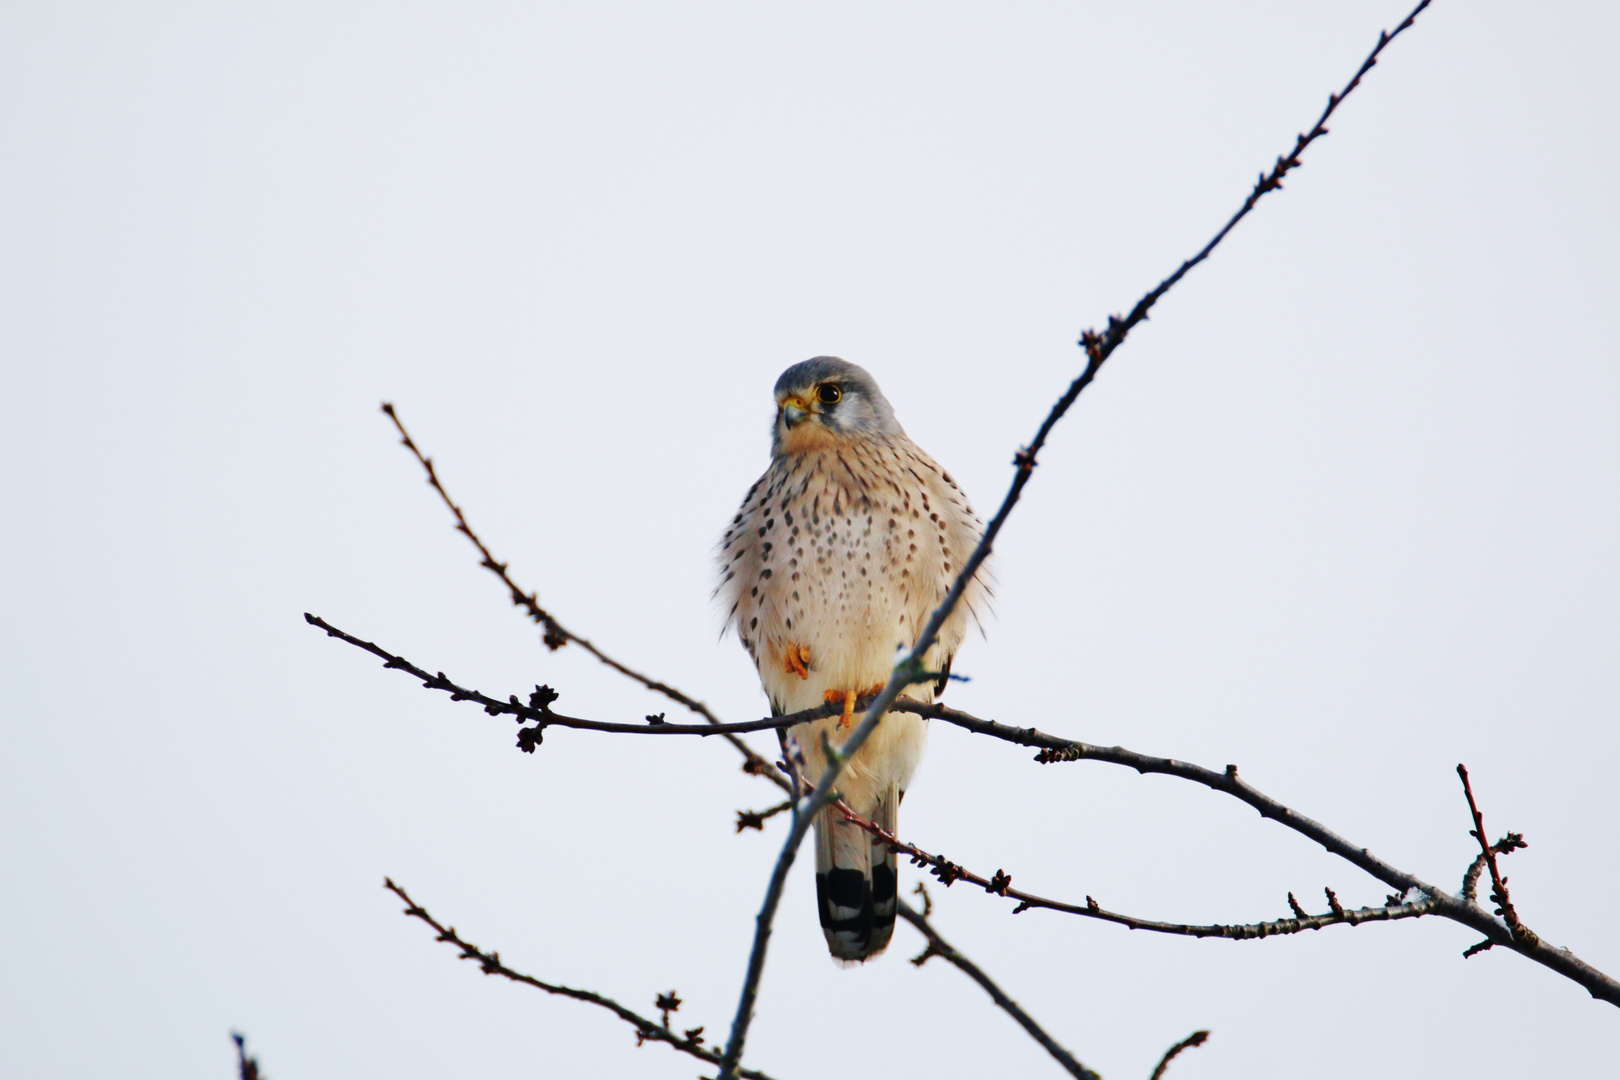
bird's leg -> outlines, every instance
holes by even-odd
[[[786,646],[784,652],[784,672],[796,674],[803,680],[808,678],[808,666],[812,654],[808,645],[798,645],[789,641]]]
[[[859,698],[874,698],[884,690],[886,684],[877,684],[862,691],[849,691],[845,699],[844,708],[844,715],[840,722],[840,727],[848,727],[853,721],[853,711],[855,703]]]
[[[856,705],[861,698],[874,698],[884,690],[886,684],[878,684],[863,690],[824,690],[824,702],[842,701],[843,711],[837,726],[841,730],[852,726]]]
[[[858,692],[851,690],[839,690],[835,689],[824,691],[824,701],[829,703],[837,701],[841,701],[843,705],[843,713],[836,727],[841,730],[849,727],[852,722],[855,705],[858,699]]]

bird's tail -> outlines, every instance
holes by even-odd
[[[897,907],[897,859],[885,842],[843,819],[835,809],[823,808],[816,821],[816,883],[820,920],[832,957],[843,964],[857,963],[883,952],[892,937]],[[896,828],[899,793],[893,784],[869,811],[868,819],[894,834]]]

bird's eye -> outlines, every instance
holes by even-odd
[[[816,394],[817,400],[823,404],[829,405],[837,403],[842,397],[840,388],[835,384],[821,384],[817,389]]]

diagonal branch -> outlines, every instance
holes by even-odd
[[[970,977],[1071,1075],[1079,1080],[1101,1080],[1099,1074],[1085,1067],[1043,1030],[1033,1019],[975,964],[942,938],[925,917],[902,899],[897,902],[897,913],[922,934],[928,942],[927,950],[912,962],[919,967],[934,955],[943,958]],[[924,891],[925,909],[927,899]]]
[[[403,914],[421,920],[437,932],[437,939],[460,949],[460,959],[476,960],[485,974],[502,976],[512,981],[532,986],[550,993],[597,1005],[613,1013],[636,1029],[637,1046],[647,1042],[663,1042],[675,1049],[711,1064],[720,1063],[720,1053],[704,1044],[701,1026],[678,1034],[668,1026],[668,1013],[679,1006],[679,999],[673,994],[661,995],[658,1004],[664,1012],[664,1023],[658,1023],[627,1008],[612,999],[593,992],[545,982],[507,967],[500,959],[498,952],[486,952],[461,938],[454,928],[442,924],[412,899],[403,887],[385,878],[385,886],[407,905]],[[772,1080],[766,1074],[751,1070],[742,1070],[740,1075],[758,1080]]]
[[[1012,914],[1032,909],[1054,910],[1147,931],[1199,938],[1214,937],[1235,940],[1253,940],[1288,935],[1340,924],[1356,926],[1366,922],[1387,922],[1433,914],[1437,903],[1430,897],[1407,903],[1388,902],[1380,907],[1343,908],[1330,888],[1325,890],[1332,910],[1316,917],[1305,913],[1290,892],[1289,899],[1295,918],[1248,924],[1181,924],[1142,919],[1104,909],[1088,894],[1084,906],[1053,900],[1010,887],[1012,876],[999,869],[988,879],[942,856],[930,854],[855,813],[844,801],[838,800],[831,804],[845,819],[887,843],[893,852],[906,855],[916,866],[926,866],[946,888],[960,880],[981,887],[985,892],[1019,901]]]
[[[524,609],[532,621],[544,628],[543,642],[554,651],[569,643],[578,645],[605,665],[645,687],[674,701],[701,716],[710,724],[718,726],[721,722],[706,705],[675,688],[629,667],[605,653],[589,640],[564,627],[553,615],[538,604],[536,591],[525,592],[510,576],[507,563],[500,562],[471,527],[461,507],[455,503],[438,477],[432,460],[420,450],[402,423],[392,403],[383,402],[380,409],[394,424],[404,445],[416,458],[426,473],[428,482],[454,516],[457,530],[473,544],[482,557],[481,566],[496,575],[507,588],[513,604]],[[734,734],[727,732],[724,737],[744,756],[744,771],[770,779],[784,790],[788,790],[787,782],[772,765]]]
[[[1357,86],[1390,41],[1410,27],[1431,0],[1422,0],[1393,32],[1380,32],[1380,40],[1344,89],[1332,96],[1312,131],[1298,137],[1290,155],[1280,158],[1269,175],[1263,176],[1240,209],[1196,255],[1141,299],[1124,319],[1111,315],[1105,334],[1087,330],[1079,339],[1088,359],[1085,367],[1049,411],[1029,445],[1014,455],[1015,476],[1002,503],[941,604],[935,611],[907,656],[896,665],[890,678],[838,754],[829,754],[824,775],[794,822],[772,874],[757,923],[751,955],[719,1080],[729,1080],[740,1058],[768,945],[770,927],[787,874],[814,814],[829,802],[843,764],[865,744],[887,709],[907,686],[924,680],[923,658],[991,551],[997,537],[1031,477],[1048,436],[1133,327],[1146,318],[1151,307],[1197,264],[1201,263],[1267,192],[1279,189],[1286,173],[1301,164],[1301,156],[1310,143],[1328,133],[1324,123]]]
[[[1087,330],[1079,342],[1090,355],[1099,355],[1103,360],[1122,341],[1128,332],[1147,317],[1150,308],[1192,269],[1207,258],[1241,220],[1249,214],[1260,199],[1270,191],[1282,189],[1286,174],[1303,165],[1302,154],[1310,144],[1329,133],[1326,123],[1340,105],[1360,84],[1362,79],[1376,64],[1381,53],[1393,40],[1413,25],[1418,15],[1429,6],[1431,0],[1421,0],[1393,31],[1381,31],[1378,42],[1343,89],[1331,95],[1316,123],[1308,132],[1296,136],[1295,146],[1287,156],[1280,156],[1270,173],[1262,174],[1242,206],[1198,253],[1184,262],[1178,269],[1142,298],[1124,320],[1111,316],[1106,333],[1099,335]]]

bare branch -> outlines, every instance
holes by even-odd
[[[788,800],[761,811],[737,811],[736,831],[740,833],[746,829],[763,830],[763,825],[765,821],[784,811],[791,809],[793,800]]]
[[[719,1080],[727,1080],[741,1053],[769,938],[769,928],[787,871],[815,813],[827,803],[844,762],[865,744],[884,713],[906,686],[921,680],[923,659],[967,587],[990,554],[996,538],[1029,481],[1048,436],[1133,327],[1146,318],[1152,306],[1196,265],[1202,262],[1267,192],[1280,188],[1284,174],[1301,164],[1301,154],[1311,142],[1327,133],[1325,123],[1345,97],[1355,89],[1389,42],[1408,28],[1431,0],[1422,0],[1393,32],[1381,32],[1379,42],[1343,90],[1332,96],[1314,128],[1298,138],[1290,155],[1280,158],[1270,174],[1262,177],[1243,205],[1204,248],[1138,302],[1126,318],[1111,317],[1104,335],[1088,330],[1079,339],[1088,359],[1085,367],[1050,410],[1029,445],[1014,455],[1015,474],[1005,498],[941,604],[934,612],[906,658],[896,665],[891,677],[845,745],[841,756],[831,757],[820,783],[790,830],[772,877],[758,923],[748,970]]]
[[[236,1047],[238,1058],[239,1080],[266,1080],[260,1070],[256,1057],[249,1055],[245,1049],[245,1036],[238,1032],[232,1032],[231,1037]]]
[[[559,696],[547,686],[537,686],[526,705],[513,694],[504,702],[476,690],[460,686],[442,673],[431,674],[403,657],[333,626],[320,617],[305,612],[306,622],[343,641],[383,659],[387,668],[400,670],[420,680],[425,688],[447,692],[453,701],[470,701],[480,706],[488,715],[509,715],[520,721],[532,721],[538,726],[520,730],[519,745],[528,753],[542,741],[543,730],[547,725],[618,734],[675,735],[712,736],[777,729],[809,719],[838,714],[839,707],[825,705],[791,716],[730,724],[670,724],[655,716],[640,724],[615,723],[590,720],[553,712],[549,706]],[[777,772],[775,766],[755,755],[762,767]]]
[[[1596,997],[1620,1006],[1620,982],[1578,959],[1566,949],[1550,947],[1538,939],[1516,939],[1512,930],[1473,903],[1471,896],[1456,897],[1381,860],[1315,821],[1268,797],[1239,778],[1234,764],[1221,773],[1187,762],[1143,754],[1120,747],[1103,747],[1041,733],[1033,728],[1015,728],[940,705],[890,699],[886,708],[944,721],[969,731],[1041,750],[1035,759],[1042,763],[1094,760],[1189,780],[1244,801],[1262,814],[1309,838],[1404,894],[1416,889],[1427,898],[1408,905],[1360,908],[1323,923],[1373,921],[1437,914],[1480,931],[1491,944],[1506,945],[1580,984]],[[779,729],[839,712],[837,705],[825,705],[791,715],[728,725],[616,724],[568,716],[549,710],[556,693],[539,686],[526,706],[513,695],[503,702],[450,681],[443,673],[431,674],[406,660],[305,613],[309,624],[385,660],[385,666],[402,670],[421,680],[424,686],[479,705],[490,715],[507,714],[536,724],[519,730],[519,746],[531,752],[548,725],[620,734],[696,735]],[[1299,919],[1225,927],[1196,927],[1134,919],[1129,916],[1031,897],[1032,904],[1160,932],[1243,938],[1295,932],[1317,925],[1290,926]],[[802,801],[791,836],[801,841],[815,811],[832,801],[831,766],[816,791]],[[1496,848],[1497,854],[1524,846],[1522,837],[1510,833]],[[779,858],[772,880],[784,880],[793,857]],[[838,767],[853,753],[854,736],[840,755],[828,761]],[[870,710],[855,734],[870,733],[874,715]],[[1465,879],[1465,890],[1480,871],[1472,869]],[[1483,941],[1466,955],[1490,947]]]
[[[1342,102],[1359,86],[1362,79],[1375,65],[1384,48],[1412,25],[1419,14],[1430,5],[1431,0],[1421,0],[1393,31],[1381,31],[1378,42],[1354,75],[1341,91],[1330,95],[1326,106],[1311,130],[1296,137],[1296,143],[1289,155],[1279,157],[1271,172],[1260,176],[1250,194],[1240,208],[1203,248],[1140,300],[1124,320],[1111,316],[1106,333],[1099,335],[1089,330],[1082,334],[1080,343],[1098,366],[1121,343],[1128,332],[1146,318],[1153,305],[1193,268],[1206,259],[1231,231],[1254,207],[1265,194],[1283,187],[1283,179],[1291,170],[1303,166],[1302,153],[1315,140],[1330,133],[1325,124]]]
[[[638,1046],[645,1042],[663,1042],[677,1050],[711,1064],[720,1063],[720,1054],[704,1044],[701,1027],[677,1033],[668,1026],[669,1013],[679,1008],[680,1000],[674,991],[657,997],[656,1006],[663,1013],[664,1023],[658,1023],[627,1008],[610,998],[588,991],[545,982],[507,967],[500,959],[498,952],[486,952],[461,938],[454,928],[442,924],[410,897],[404,888],[385,878],[385,887],[405,903],[404,914],[424,922],[436,931],[438,939],[460,949],[460,958],[476,961],[486,975],[500,975],[512,981],[532,986],[552,994],[590,1003],[606,1009],[634,1027]],[[757,1080],[772,1080],[766,1074],[753,1070],[741,1070],[739,1075]]]
[[[1496,847],[1486,841],[1482,815],[1477,806],[1465,766],[1459,762],[1456,770],[1462,782],[1474,825],[1471,833],[1477,840],[1481,849],[1481,856],[1489,870],[1492,883],[1491,899],[1497,905],[1495,913],[1504,920],[1515,943],[1532,947],[1539,943],[1539,936],[1521,923],[1511,902],[1506,885],[1506,878],[1501,875],[1496,859],[1499,846],[1509,851],[1526,846],[1521,835],[1511,833]],[[1471,866],[1469,874],[1465,876],[1465,889],[1470,890],[1478,878],[1478,871]],[[1488,941],[1472,949],[1466,956],[1490,947]]]
[[[1339,905],[1331,890],[1327,890],[1332,910],[1324,915],[1308,916],[1289,893],[1290,906],[1295,911],[1295,918],[1247,924],[1181,924],[1142,919],[1104,909],[1089,895],[1084,905],[1052,900],[1011,887],[1012,876],[999,869],[988,879],[941,856],[930,854],[855,813],[842,799],[831,804],[847,820],[886,842],[894,852],[906,855],[916,866],[926,866],[945,887],[962,880],[982,888],[985,892],[1019,901],[1012,914],[1034,909],[1052,910],[1158,933],[1200,938],[1213,937],[1240,940],[1266,939],[1341,924],[1356,926],[1366,922],[1386,922],[1432,914],[1437,904],[1430,898],[1408,903],[1387,903],[1380,907],[1346,909]]]
[[[1474,859],[1464,876],[1460,896],[1472,904],[1477,901],[1477,881],[1486,864],[1487,855],[1483,853]],[[1511,832],[1491,846],[1491,851],[1497,854],[1508,854],[1515,850],[1529,846],[1521,834]]]
[[[1200,1030],[1193,1033],[1167,1050],[1150,1077],[1150,1080],[1161,1080],[1167,1068],[1172,1060],[1185,1050],[1194,1047],[1200,1046],[1208,1039],[1210,1032],[1206,1030]]]
[[[944,614],[960,597],[966,581],[972,574],[976,565],[971,557],[967,567],[908,655],[895,666],[887,684],[873,700],[863,718],[841,746],[836,748],[823,739],[824,772],[814,790],[795,805],[791,827],[771,874],[760,913],[756,918],[756,929],[737,1011],[717,1080],[730,1080],[736,1073],[762,975],[772,925],[788,872],[817,813],[834,799],[834,786],[844,767],[871,736],[886,711],[909,685],[936,680],[937,673],[928,671],[922,660],[940,631]],[[980,563],[988,552],[988,533],[975,552]],[[818,715],[820,710],[809,710],[810,715]]]
[[[917,911],[902,899],[897,899],[897,913],[920,932],[928,943],[926,951],[912,962],[919,967],[934,955],[944,959],[965,973],[983,988],[1000,1008],[1004,1010],[1072,1076],[1080,1080],[1101,1080],[1099,1074],[1085,1067],[1043,1030],[1033,1019],[975,964],[942,938],[929,922],[926,915]],[[926,893],[919,882],[918,891],[926,898]]]
[[[532,621],[544,628],[543,642],[554,651],[571,642],[581,647],[605,665],[647,688],[676,702],[718,726],[721,722],[706,705],[667,684],[636,671],[605,653],[587,639],[564,627],[553,615],[538,604],[536,591],[525,592],[510,576],[507,563],[500,562],[471,527],[459,505],[454,502],[438,477],[432,460],[420,450],[402,423],[392,403],[383,402],[380,409],[394,424],[404,445],[416,458],[426,473],[428,482],[454,516],[457,529],[475,546],[482,558],[481,565],[497,576],[507,588],[513,604],[524,609]],[[787,783],[768,762],[734,734],[727,732],[724,737],[744,756],[744,771],[768,778],[786,791]]]
[[[1466,891],[1480,871],[1472,867],[1465,881],[1465,897],[1457,898],[1372,856],[1367,848],[1355,846],[1327,828],[1260,793],[1238,778],[1235,765],[1221,773],[1175,759],[1154,757],[1117,747],[1107,748],[1046,735],[1032,728],[1014,728],[942,706],[895,700],[890,708],[942,720],[970,731],[1039,749],[1038,762],[1096,760],[1186,779],[1243,800],[1262,814],[1304,835],[1404,893],[1416,888],[1429,899],[1414,904],[1356,909],[1342,918],[1321,916],[1229,927],[1159,923],[1030,896],[1030,906],[1041,906],[1160,932],[1238,938],[1271,936],[1343,921],[1353,923],[1438,914],[1472,927],[1487,936],[1466,955],[1484,950],[1490,943],[1506,945],[1574,980],[1600,999],[1620,1005],[1620,983],[1563,950],[1521,937],[1476,906]],[[617,724],[586,720],[552,712],[546,699],[526,706],[511,695],[505,703],[453,683],[441,673],[432,675],[407,660],[331,626],[323,620],[306,613],[306,621],[331,635],[383,658],[386,666],[403,670],[421,680],[425,687],[449,692],[454,700],[471,700],[492,715],[507,714],[536,724],[520,730],[520,745],[531,751],[545,725],[627,734],[706,735],[718,733],[713,725]],[[722,726],[720,732],[779,729],[836,712],[836,706],[827,705],[793,715]],[[1511,833],[1494,849],[1500,854],[1523,845],[1523,838]]]
[[[909,711],[941,719],[965,729],[1042,749],[1035,760],[1043,763],[1094,760],[1131,767],[1144,774],[1155,773],[1179,777],[1232,796],[1255,808],[1260,814],[1310,838],[1329,851],[1404,893],[1416,889],[1435,901],[1434,913],[1480,931],[1494,944],[1506,946],[1578,983],[1595,997],[1620,1007],[1620,983],[1562,948],[1553,947],[1540,940],[1517,940],[1509,928],[1488,912],[1461,897],[1454,896],[1373,856],[1367,848],[1356,846],[1322,825],[1261,793],[1238,777],[1237,767],[1229,764],[1223,773],[1178,760],[1148,756],[1118,747],[1105,747],[1057,738],[1029,728],[1020,729],[984,720],[936,705]]]
[[[1013,456],[1013,483],[962,569],[905,658],[899,664],[838,755],[830,755],[821,779],[788,833],[760,909],[748,967],[718,1080],[728,1080],[741,1055],[760,981],[765,969],[765,952],[782,887],[813,815],[827,804],[845,762],[858,752],[903,689],[922,680],[923,660],[991,550],[1035,470],[1035,459],[1058,423],[1134,327],[1171,287],[1208,256],[1266,193],[1280,188],[1283,175],[1299,165],[1299,156],[1310,143],[1328,132],[1323,124],[1377,60],[1385,45],[1409,26],[1430,1],[1423,0],[1392,34],[1379,33],[1379,43],[1343,90],[1331,98],[1312,132],[1299,137],[1292,152],[1262,177],[1239,210],[1203,249],[1141,299],[1124,319],[1110,315],[1105,335],[1086,330],[1080,339],[1085,352],[1085,368],[1055,402],[1028,445]]]

